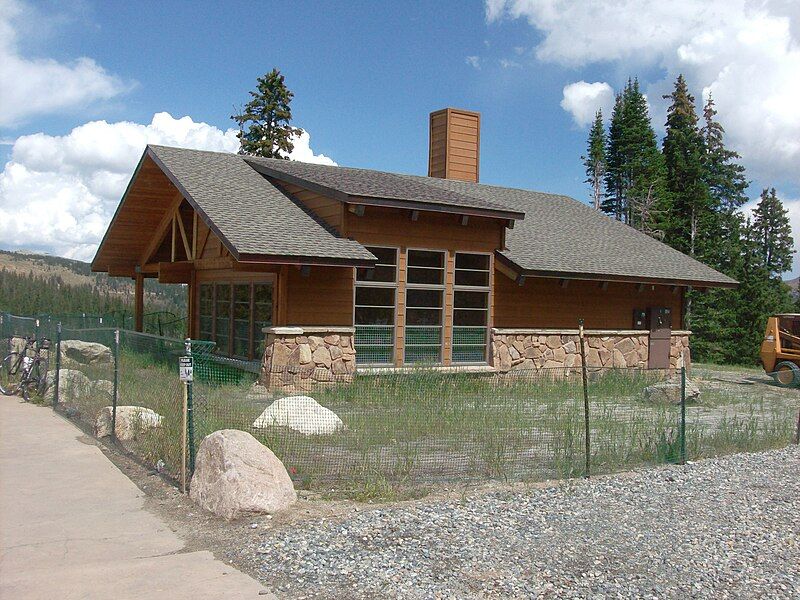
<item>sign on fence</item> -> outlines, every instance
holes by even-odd
[[[179,356],[179,375],[181,382],[188,383],[193,381],[193,357],[189,356]]]

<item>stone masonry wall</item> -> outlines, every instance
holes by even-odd
[[[345,327],[270,327],[265,329],[266,339],[260,382],[270,389],[282,388],[288,391],[298,391],[307,390],[320,383],[351,382],[355,369],[355,351],[353,343],[354,328]]]
[[[520,369],[567,368],[582,366],[578,330],[527,330],[493,329],[491,346],[492,364],[500,373]],[[649,331],[601,331],[585,330],[587,367],[646,368],[648,363],[649,345]],[[671,338],[670,368],[690,367],[689,332],[674,331]]]

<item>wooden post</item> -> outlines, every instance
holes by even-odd
[[[186,494],[187,458],[187,438],[188,404],[188,388],[186,383],[182,383],[183,392],[182,407],[181,449],[181,489],[182,493]]]
[[[134,308],[135,316],[135,331],[139,332],[143,332],[143,312],[144,308],[143,303],[144,298],[143,293],[143,275],[140,271],[135,274],[135,304]]]

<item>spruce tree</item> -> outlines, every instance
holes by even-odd
[[[775,189],[763,190],[758,204],[753,212],[753,235],[757,243],[757,248],[761,256],[764,267],[771,277],[779,278],[782,273],[791,271],[794,252],[794,246],[788,212],[778,198]]]
[[[701,134],[705,147],[703,160],[705,181],[717,211],[731,213],[740,208],[747,200],[746,190],[749,184],[745,174],[745,168],[737,162],[741,158],[738,153],[726,148],[724,141],[725,130],[716,119],[717,112],[713,99],[710,94],[703,110],[703,118],[704,124],[701,130]]]
[[[637,229],[655,237],[663,237],[662,226],[664,192],[663,188],[664,180],[663,161],[659,151],[656,136],[652,127],[646,99],[640,90],[638,80],[629,80],[622,93],[617,98],[612,116],[606,152],[607,171],[605,180],[607,200],[603,204],[603,210]]]
[[[602,111],[598,110],[588,136],[587,149],[587,155],[581,157],[584,165],[587,178],[585,182],[589,184],[592,190],[592,200],[594,208],[600,210],[604,197],[604,180],[606,169],[605,149],[606,145],[606,135],[603,122]]]
[[[238,114],[230,116],[239,126],[240,154],[244,154],[263,157],[288,159],[293,147],[292,138],[300,134],[301,130],[290,125],[292,116],[290,106],[293,94],[285,84],[284,77],[277,68],[257,79],[257,89],[250,92],[251,99]]]

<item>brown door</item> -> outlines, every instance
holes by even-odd
[[[648,308],[648,317],[650,334],[649,341],[648,368],[655,369],[667,369],[670,365],[671,312],[670,308],[660,307]]]

